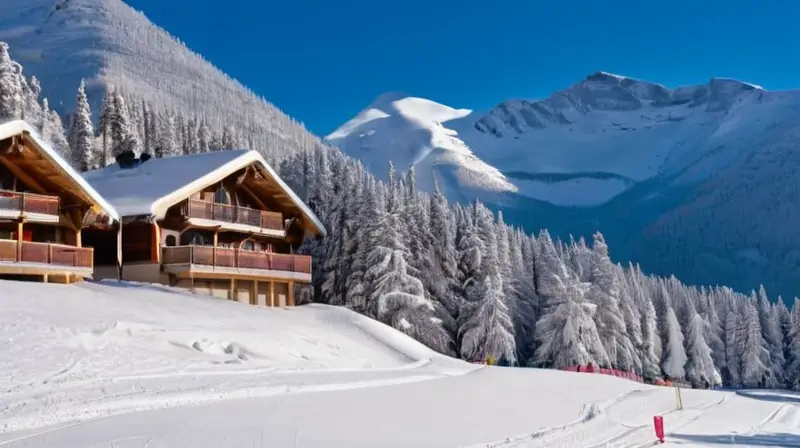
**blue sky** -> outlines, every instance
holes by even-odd
[[[457,107],[484,110],[507,98],[542,98],[599,70],[650,80],[670,86],[701,83],[714,76],[736,78],[777,90],[800,87],[800,24],[800,1],[672,1],[522,0],[491,1],[461,0],[346,0],[334,1],[304,0],[125,0],[227,73],[236,78],[318,134],[326,135],[385,91],[402,91]]]

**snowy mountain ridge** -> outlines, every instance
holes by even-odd
[[[665,275],[673,273],[691,282],[706,284],[728,283],[744,291],[767,283],[788,295],[800,292],[795,250],[800,241],[800,233],[784,225],[787,216],[796,216],[792,193],[797,187],[792,172],[797,156],[791,145],[800,133],[800,91],[768,91],[756,85],[727,78],[712,78],[707,83],[670,89],[658,84],[599,71],[543,100],[516,99],[503,102],[484,113],[449,107],[422,98],[389,96],[392,105],[371,106],[324,139],[365,163],[377,176],[384,176],[390,160],[401,171],[413,162],[422,188],[431,191],[434,178],[449,199],[466,202],[477,198],[504,212],[508,221],[534,231],[544,227],[565,238],[570,234],[587,236],[599,229],[606,235],[619,258],[639,262],[648,270]],[[437,117],[426,112],[432,109],[460,112]],[[773,205],[755,212],[749,204],[760,204],[766,201]],[[447,136],[450,140],[436,139],[433,135]],[[419,138],[422,126],[426,139]]]
[[[380,174],[390,160],[402,170],[410,164],[417,164],[417,176],[425,176],[430,168],[439,182],[449,186],[453,199],[461,199],[464,190],[490,193],[506,192],[565,206],[587,206],[603,204],[636,183],[661,174],[679,171],[709,149],[689,153],[687,140],[699,144],[713,137],[742,103],[759,105],[767,92],[758,86],[730,79],[715,78],[703,85],[681,87],[671,90],[661,85],[603,72],[599,72],[544,100],[512,100],[501,103],[482,115],[466,109],[456,109],[424,99],[396,94],[382,95],[362,112],[324,139],[360,159]],[[447,165],[454,176],[437,175],[442,165]],[[643,146],[652,146],[651,150],[639,150]],[[428,138],[420,138],[422,129]],[[452,153],[464,154],[456,158]]]

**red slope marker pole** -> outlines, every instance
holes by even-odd
[[[653,419],[656,436],[658,439],[659,443],[664,444],[664,435],[663,416],[654,416]]]

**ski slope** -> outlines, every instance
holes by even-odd
[[[437,355],[399,332],[344,309],[318,305],[286,309],[268,309],[188,294],[153,285],[107,282],[66,286],[0,281],[0,391],[0,447],[238,447],[242,446],[303,447],[626,447],[646,446],[653,442],[652,415],[664,414],[669,446],[800,446],[800,393],[766,391],[682,391],[684,410],[675,412],[675,391],[606,376],[533,369],[482,367]]]

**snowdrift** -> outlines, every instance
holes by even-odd
[[[11,341],[0,345],[0,372],[9,373],[0,376],[0,433],[43,425],[143,410],[212,402],[227,398],[262,396],[315,389],[324,390],[421,380],[441,376],[441,371],[425,370],[433,364],[459,374],[475,367],[437,354],[414,340],[382,324],[345,309],[320,305],[286,309],[262,308],[180,292],[161,286],[120,282],[85,283],[71,286],[0,281],[0,340]],[[397,373],[413,368],[414,374]]]

